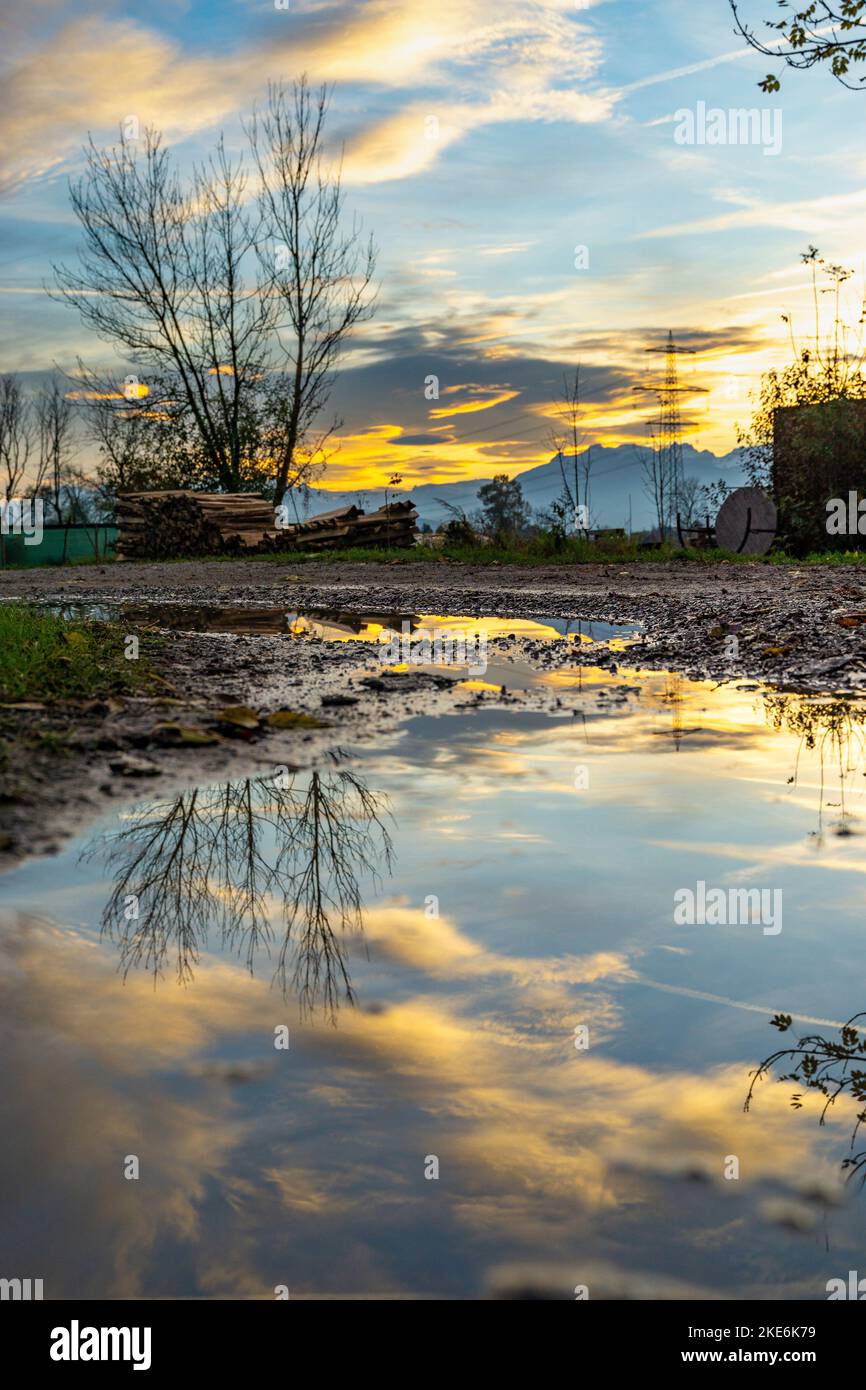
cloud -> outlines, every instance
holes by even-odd
[[[645,341],[668,322],[702,348],[726,336],[729,360],[697,363],[721,388],[700,423],[702,442],[721,453],[731,447],[759,373],[785,359],[788,344],[756,293],[771,296],[768,279],[790,249],[744,261],[721,245],[711,268],[676,243],[695,236],[740,233],[732,245],[798,232],[826,235],[833,257],[852,260],[866,195],[857,188],[817,199],[786,185],[777,203],[763,188],[721,189],[718,163],[659,140],[620,115],[632,93],[722,68],[717,85],[741,76],[723,69],[746,55],[740,49],[688,63],[693,54],[727,43],[685,31],[670,57],[625,53],[614,8],[558,0],[405,0],[311,0],[294,9],[223,13],[218,30],[193,32],[195,12],[121,11],[107,0],[73,0],[18,12],[4,58],[5,98],[0,114],[0,183],[21,187],[17,203],[28,210],[4,225],[5,239],[19,249],[5,269],[3,365],[13,371],[91,356],[95,348],[67,310],[46,301],[37,287],[50,259],[70,260],[78,241],[58,176],[74,170],[85,134],[105,143],[128,114],[163,127],[184,160],[200,157],[221,126],[235,140],[239,115],[261,97],[268,76],[301,72],[338,83],[328,124],[333,150],[342,149],[350,202],[382,243],[377,319],[352,337],[335,391],[336,414],[347,420],[342,449],[326,479],[332,487],[380,483],[386,469],[409,469],[417,481],[517,472],[549,458],[545,413],[561,372],[580,359],[588,378],[588,434],[595,443],[643,441],[645,418],[631,387],[645,372]],[[463,381],[487,376],[518,392],[527,413],[468,402],[446,415],[447,374],[457,365]],[[428,371],[441,375],[443,399],[430,411],[421,389]],[[591,270],[575,275],[572,249],[578,240],[591,247]],[[784,170],[803,169],[816,148],[814,139],[785,160]],[[477,412],[490,433],[458,428],[458,415]],[[846,179],[854,172],[843,140],[836,149]],[[372,421],[383,434],[375,454],[367,432]],[[437,421],[456,426],[436,441]]]
[[[485,256],[509,256],[522,253],[530,249],[534,243],[530,242],[523,242],[512,245],[500,246],[487,246],[479,249],[479,254]]]
[[[694,235],[759,227],[784,228],[814,235],[827,231],[840,232],[840,220],[847,215],[860,220],[866,200],[866,189],[858,189],[848,193],[783,202],[762,198],[741,198],[746,205],[732,212],[721,213],[714,216],[654,228],[637,234],[639,239]]]
[[[492,397],[479,400],[472,400],[451,406],[443,406],[432,408],[430,412],[431,418],[444,418],[457,415],[475,413],[487,410],[518,397],[521,393],[516,390],[505,390]]]
[[[428,167],[444,149],[477,127],[508,120],[599,121],[610,111],[610,96],[584,89],[596,78],[602,46],[579,21],[572,5],[503,0],[493,8],[484,0],[408,0],[396,7],[387,0],[320,6],[309,14],[273,10],[256,27],[253,41],[190,54],[178,40],[145,23],[118,16],[109,9],[64,22],[59,16],[20,37],[6,64],[3,107],[0,116],[0,179],[7,186],[58,170],[91,130],[98,140],[112,137],[128,114],[162,128],[173,141],[227,122],[261,95],[266,77],[307,70],[313,79],[378,90],[380,102],[400,102],[400,92],[412,92],[408,102],[349,131],[344,174],[350,182],[379,182],[406,177]],[[462,88],[472,97],[455,101],[451,93]],[[426,87],[430,98],[418,99],[418,87]]]
[[[676,80],[709,70],[721,65],[745,59],[754,59],[754,51],[749,47],[741,47],[715,56],[676,68],[670,69],[639,79],[620,88],[618,96],[624,96],[648,87]]]
[[[369,998],[381,957],[401,995],[376,1010],[342,1011],[338,1026],[293,1031],[292,1051],[277,1061],[269,1044],[270,1016],[281,1020],[288,1010],[242,968],[217,960],[202,966],[189,989],[132,977],[123,985],[109,945],[44,922],[5,920],[0,937],[0,986],[6,1023],[8,1139],[2,1170],[3,1190],[16,1209],[6,1244],[8,1256],[50,1276],[50,1297],[269,1296],[278,1282],[298,1292],[436,1289],[441,1270],[465,1265],[459,1291],[472,1285],[490,1258],[563,1257],[583,1270],[598,1253],[623,1269],[658,1266],[645,1252],[665,1236],[664,1184],[678,1211],[678,1245],[689,1257],[720,1241],[734,1218],[750,1219],[748,1260],[774,1252],[756,1208],[767,1192],[796,1194],[818,1171],[834,1176],[827,1138],[815,1123],[792,1124],[786,1087],[764,1086],[750,1116],[741,1110],[752,1059],[720,1066],[672,1065],[661,1069],[603,1045],[618,1032],[621,1016],[612,988],[636,979],[617,953],[523,957],[472,938],[451,916],[429,919],[406,903],[373,905],[364,915],[372,969],[365,992]],[[744,1175],[735,1196],[720,1177],[724,1154],[737,1153]],[[574,1023],[592,1019],[592,1048],[579,1054],[572,1044]],[[141,1156],[142,1182],[124,1183],[120,1165],[127,1152]],[[442,1182],[426,1185],[421,1167],[428,1152],[441,1157]],[[836,1138],[845,1136],[854,1110],[843,1098],[833,1117]],[[250,1076],[250,1086],[226,1086],[229,1072]],[[706,1175],[702,1185],[681,1180],[690,1169]]]
[[[584,957],[570,956],[560,959],[541,959],[504,955],[483,948],[462,933],[456,923],[444,915],[429,919],[423,910],[401,905],[376,907],[364,913],[364,935],[382,954],[434,977],[453,981],[462,978],[503,976],[530,993],[533,986],[559,985],[565,987],[593,983],[603,979],[624,979],[633,973],[626,957],[616,952],[600,952]]]
[[[356,184],[385,182],[418,174],[431,166],[442,152],[471,133],[490,125],[526,121],[569,121],[580,125],[605,121],[612,115],[613,99],[610,94],[563,91],[549,86],[550,72],[538,71],[536,88],[517,93],[498,93],[488,100],[456,105],[437,106],[435,102],[416,103],[370,127],[349,144],[343,168],[347,181]]]

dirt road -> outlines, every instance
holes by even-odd
[[[646,639],[640,657],[649,666],[671,665],[686,674],[723,679],[749,676],[807,690],[866,690],[866,571],[853,567],[797,567],[681,562],[624,566],[592,565],[573,567],[466,567],[452,563],[340,564],[213,560],[0,572],[0,599],[141,601],[285,605],[288,610],[335,608],[365,612],[579,618],[642,623]]]
[[[141,623],[141,604],[175,602],[231,607],[260,606],[295,613],[335,609],[345,613],[561,618],[640,625],[640,642],[621,653],[602,645],[497,636],[490,639],[502,683],[501,661],[544,673],[582,665],[604,668],[615,681],[636,668],[666,668],[694,678],[726,682],[761,679],[777,688],[825,695],[866,696],[866,572],[856,569],[682,563],[564,568],[464,567],[454,564],[306,564],[206,561],[0,572],[0,600],[104,603],[124,622]],[[385,670],[373,643],[173,631],[165,643],[161,669],[171,688],[164,699],[131,699],[41,711],[4,709],[4,736],[11,751],[0,779],[0,867],[30,853],[49,852],[67,835],[120,799],[157,796],[177,786],[249,773],[264,776],[283,765],[304,766],[340,744],[396,737],[408,716],[468,709],[492,702],[541,711],[561,704],[556,683],[486,689],[469,695],[453,673],[410,672],[399,677]],[[252,707],[264,721],[252,737],[234,737],[219,722],[219,710],[238,703]],[[288,708],[317,722],[283,730],[264,726],[266,714]],[[199,731],[206,739],[184,742],[165,730],[166,724]]]

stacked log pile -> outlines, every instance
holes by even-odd
[[[393,503],[373,513],[367,514],[353,506],[322,514],[286,528],[278,534],[277,548],[285,547],[316,551],[352,547],[411,547],[415,542],[417,513],[411,501]]]
[[[274,511],[272,505],[260,496],[251,494],[214,494],[174,490],[124,494],[117,499],[116,515],[119,532],[116,555],[121,559],[159,559],[187,555],[213,555],[237,552],[258,544],[265,529],[274,529]]]
[[[322,514],[278,529],[273,504],[257,494],[215,494],[182,490],[127,493],[117,498],[118,559],[160,559],[192,556],[253,554],[285,549],[320,551],[357,546],[410,547],[415,541],[417,513],[411,501],[394,503],[368,515],[354,505]]]

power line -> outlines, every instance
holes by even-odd
[[[484,427],[461,434],[454,435],[449,439],[443,439],[441,443],[448,444],[461,443],[485,434],[492,439],[508,428],[517,421],[529,418],[536,419],[532,411],[523,411],[497,424],[494,429],[488,430]],[[631,461],[592,471],[592,478],[600,478],[636,466]],[[674,386],[674,390],[689,394],[704,390],[703,388]],[[648,386],[641,389],[658,391],[666,388],[657,386]],[[674,345],[674,352],[695,351]],[[647,352],[660,351],[667,351],[667,346],[659,348],[648,348]],[[589,447],[608,447],[603,444]],[[649,447],[635,445],[631,447]],[[474,481],[467,478],[467,482]]]
[[[593,470],[592,475],[595,478],[607,476],[608,474],[617,472],[635,466],[631,461],[623,464],[618,464],[598,470]],[[466,439],[472,437],[471,435],[462,435],[449,442],[461,442]],[[523,412],[522,415],[512,417],[512,420],[522,418],[531,412]],[[510,422],[500,422],[500,428],[504,426]],[[589,446],[590,447],[608,447],[603,445]],[[472,434],[484,433],[482,431],[477,431]],[[648,447],[648,446],[634,446],[633,447]],[[465,481],[474,481],[470,479]]]
[[[500,421],[496,427],[497,430],[508,427],[516,420],[530,417],[535,418],[530,411],[525,411],[512,417],[508,420]],[[450,440],[444,440],[441,442],[461,442],[487,432],[483,426],[481,429],[469,432],[465,434],[455,436]]]

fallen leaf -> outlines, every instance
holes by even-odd
[[[140,698],[140,703],[154,704],[164,707],[182,707],[187,708],[191,707],[202,708],[206,708],[206,702],[202,700],[195,700],[187,698],[172,697],[166,696],[156,696],[158,697]]]
[[[201,746],[210,745],[220,742],[219,737],[215,732],[204,730],[194,726],[189,726],[168,722],[161,722],[154,726],[150,734],[157,742],[172,746]]]
[[[260,721],[258,715],[248,706],[231,706],[218,711],[217,718],[219,723],[233,729],[248,731],[253,731],[259,728]]]
[[[328,728],[328,724],[311,715],[287,709],[280,709],[266,716],[266,723],[273,728],[303,727],[308,728]]]

